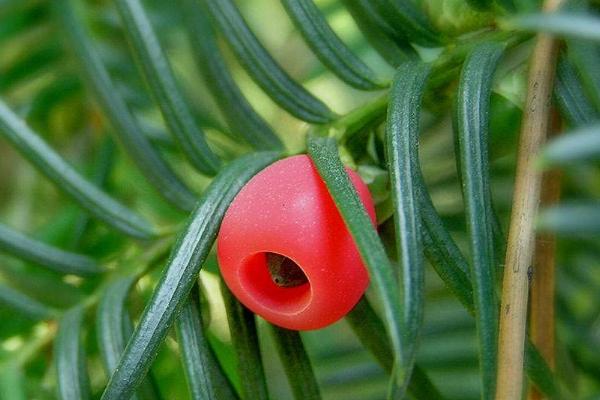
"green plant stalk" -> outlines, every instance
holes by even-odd
[[[366,126],[383,118],[386,112],[389,100],[389,93],[385,93],[374,100],[363,105],[338,118],[329,124],[314,128],[316,136],[329,136],[335,138],[338,142],[343,143],[351,136]]]
[[[503,42],[506,49],[512,48],[526,40],[529,36],[525,34],[517,35],[512,32],[493,32],[483,32],[475,39],[450,47],[432,63],[430,77],[427,84],[428,90],[442,87],[450,82],[457,75],[460,67],[467,56],[476,46],[486,42]],[[367,125],[375,123],[384,119],[390,98],[389,91],[362,105],[356,108],[326,124],[311,128],[317,136],[329,136],[335,138],[339,143],[343,144],[353,135],[357,133]]]

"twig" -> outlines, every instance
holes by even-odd
[[[526,324],[528,292],[528,273],[532,265],[534,249],[535,219],[539,206],[542,175],[534,163],[545,140],[548,130],[551,105],[551,99],[558,48],[558,42],[549,35],[539,34],[530,64],[527,100],[523,118],[517,163],[515,189],[509,233],[503,284],[499,339],[498,368],[496,400],[517,400],[521,398],[523,386],[524,343],[526,334]],[[549,12],[556,10],[564,0],[545,0],[544,11]]]

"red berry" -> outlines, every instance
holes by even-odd
[[[322,328],[339,320],[353,308],[368,286],[369,278],[356,246],[323,182],[309,157],[303,154],[280,160],[254,176],[237,195],[224,217],[217,240],[218,260],[223,278],[232,292],[245,306],[271,323],[290,329],[305,330]],[[375,213],[372,199],[367,187],[356,173],[348,169],[348,174],[374,224]]]

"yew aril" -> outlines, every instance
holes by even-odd
[[[288,329],[307,330],[322,328],[339,320],[353,308],[368,287],[369,277],[355,244],[325,185],[309,157],[303,154],[280,160],[254,176],[237,195],[224,217],[217,240],[218,260],[223,278],[232,292],[245,306],[271,323]],[[374,225],[375,215],[373,201],[366,185],[354,171],[346,169],[351,180]]]

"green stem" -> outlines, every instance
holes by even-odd
[[[432,64],[432,71],[428,84],[428,88],[441,88],[457,77],[464,60],[474,47],[484,42],[493,41],[505,43],[507,49],[515,47],[532,36],[528,34],[515,34],[515,32],[497,31],[488,31],[477,35],[475,39],[470,40],[454,45],[450,45]],[[389,100],[389,92],[387,91],[378,97],[356,108],[327,124],[319,126],[313,128],[313,132],[318,136],[327,136],[332,137],[339,143],[345,143],[351,136],[370,124],[384,119]]]

